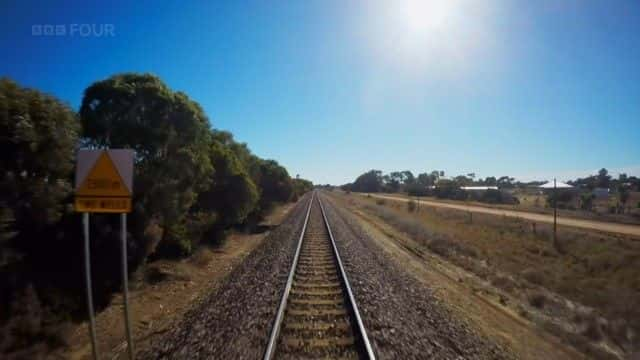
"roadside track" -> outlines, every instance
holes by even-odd
[[[519,218],[532,221],[546,223],[553,223],[553,216],[522,211],[494,209],[486,207],[470,205],[460,205],[421,199],[417,203],[433,207],[446,208],[500,216]],[[579,228],[636,236],[640,237],[640,226],[636,225],[622,224],[608,222],[562,217],[557,217],[557,221],[558,225],[569,226]],[[389,195],[368,194],[372,197],[385,199],[402,202],[408,202],[410,199]]]

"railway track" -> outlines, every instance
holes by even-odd
[[[316,358],[375,359],[345,272],[323,207],[315,191],[310,201],[292,265],[264,356],[265,360],[276,358]]]

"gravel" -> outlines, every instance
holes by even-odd
[[[164,359],[257,359],[262,358],[285,283],[305,215],[309,199],[308,194],[298,202],[286,220],[269,234],[260,246],[253,251],[223,282],[212,294],[186,314],[185,318],[174,328],[152,343],[149,351],[137,354],[137,358],[148,359],[166,358]]]
[[[444,306],[433,295],[427,286],[408,274],[403,270],[379,248],[349,212],[334,205],[328,196],[321,196],[322,201],[351,286],[368,335],[378,357],[382,359],[498,359],[512,358],[507,352],[473,332],[467,325],[455,319]]]

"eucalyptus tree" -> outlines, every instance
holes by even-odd
[[[195,203],[198,193],[208,188],[214,170],[210,160],[209,151],[211,136],[209,122],[202,108],[184,93],[171,91],[157,76],[149,74],[124,73],[91,84],[85,91],[80,110],[80,116],[83,127],[83,143],[87,146],[97,148],[131,148],[135,150],[134,215],[142,221],[137,222],[137,232],[140,237],[152,221],[159,223],[163,230],[162,241],[185,241],[184,220],[189,208]]]

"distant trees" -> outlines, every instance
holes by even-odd
[[[596,186],[602,188],[609,188],[611,180],[611,176],[608,173],[607,169],[603,168],[598,171]]]
[[[314,186],[312,182],[308,180],[302,179],[298,177],[292,180],[294,181],[292,183],[293,187],[292,200],[296,200],[301,196],[307,192],[312,190]]]
[[[434,190],[434,195],[439,198],[443,199],[462,200],[467,200],[468,194],[465,190],[461,189],[459,184],[455,180],[441,179],[438,183]]]
[[[438,178],[438,176],[432,173],[430,174],[426,173],[421,173],[418,175],[416,183],[422,187],[426,187],[433,186],[436,182]]]
[[[416,177],[410,170],[395,171],[385,174],[379,170],[371,170],[361,175],[353,182],[342,186],[343,190],[361,192],[392,192],[405,193],[410,196],[434,196],[441,198],[461,200],[470,199],[476,201],[491,203],[515,204],[520,201],[512,194],[514,189],[535,188],[546,182],[544,181],[521,182],[510,176],[489,176],[485,178],[477,177],[475,173],[469,173],[448,178],[444,178],[444,171],[435,171],[419,173]],[[595,198],[591,195],[594,188],[601,187],[609,188],[617,196],[618,206],[608,208],[610,212],[623,212],[627,210],[632,191],[640,191],[640,178],[622,173],[616,178],[611,177],[607,169],[602,168],[594,175],[567,182],[575,187],[579,191],[558,191],[558,206],[566,208],[580,207],[587,210],[593,209]],[[475,190],[466,191],[461,187],[472,187],[475,186],[497,187],[499,189]],[[549,197],[546,204],[553,204],[554,199]],[[579,195],[586,190],[585,196]]]
[[[383,184],[382,173],[380,170],[371,170],[359,176],[358,176],[354,182],[345,186],[345,190],[360,192],[381,192],[383,188]]]

